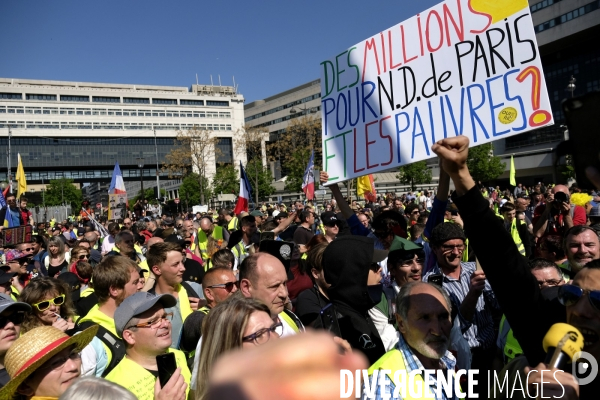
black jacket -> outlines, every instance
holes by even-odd
[[[366,356],[371,364],[377,361],[386,351],[376,328],[368,315],[368,311],[377,304],[380,299],[374,301],[369,294],[367,287],[368,274],[374,250],[374,241],[370,238],[355,236],[342,236],[329,244],[323,255],[323,267],[326,280],[331,286],[328,290],[329,297],[335,308],[341,333],[343,339],[347,340],[353,348],[361,350]]]

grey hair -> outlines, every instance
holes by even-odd
[[[445,300],[447,305],[450,312],[452,311],[452,304],[449,296],[446,291],[441,287],[435,284],[424,282],[418,281],[416,282],[411,282],[402,286],[400,291],[396,298],[395,302],[396,306],[396,312],[403,320],[407,320],[408,312],[410,308],[410,299],[411,293],[413,288],[419,285],[427,285],[433,287],[442,295]]]
[[[140,230],[146,230],[147,226],[146,222],[142,220],[140,220],[135,223],[135,224],[139,231]]]
[[[80,399],[93,400],[111,400],[115,399],[128,400],[137,400],[136,396],[133,393],[121,386],[108,380],[95,377],[83,377],[78,379],[60,396],[59,400],[76,400]]]

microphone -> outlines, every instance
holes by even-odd
[[[571,363],[575,354],[583,350],[584,344],[584,340],[583,336],[579,330],[571,325],[563,323],[555,323],[548,331],[543,340],[543,348],[547,353],[545,362],[549,367],[565,371],[567,364]]]

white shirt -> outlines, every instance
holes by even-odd
[[[115,243],[114,236],[110,235],[106,237],[105,238],[102,244],[101,253],[103,256],[107,253],[111,251],[113,248]]]

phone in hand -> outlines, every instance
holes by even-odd
[[[156,359],[158,370],[159,379],[161,387],[164,387],[168,382],[174,373],[177,368],[176,360],[174,353],[168,353],[164,354],[158,355],[157,354]]]
[[[443,286],[443,276],[440,272],[440,274],[433,274],[428,277],[428,283],[431,283],[440,286],[440,287]]]
[[[337,317],[334,307],[332,303],[331,303],[326,306],[320,311],[320,316],[323,328],[331,333],[335,336],[342,337],[341,331]]]

